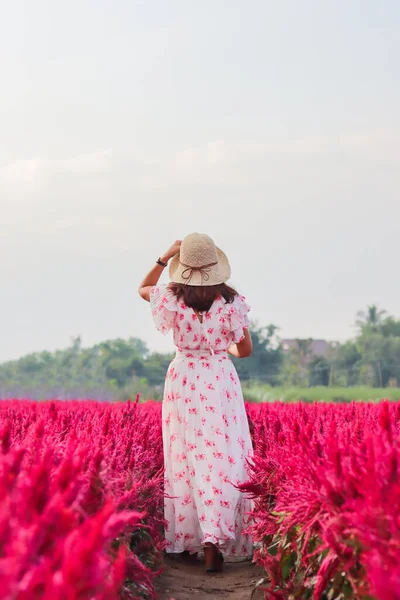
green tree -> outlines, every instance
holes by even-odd
[[[283,361],[283,352],[281,344],[277,334],[278,329],[275,325],[271,324],[267,326],[260,326],[257,322],[253,322],[250,327],[253,345],[253,350],[250,357],[243,359],[233,359],[239,376],[243,381],[253,379],[258,379],[273,385],[277,385],[280,381],[281,369]]]
[[[165,376],[169,365],[173,357],[173,355],[158,353],[153,353],[148,356],[144,362],[144,368],[145,376],[150,386],[162,386],[165,380]]]
[[[361,332],[366,331],[364,330],[378,331],[384,319],[387,314],[387,310],[381,310],[378,306],[373,304],[374,305],[368,305],[366,310],[360,310],[357,314],[356,325]]]
[[[309,374],[309,386],[328,386],[330,382],[331,370],[331,363],[327,358],[323,357],[312,357],[308,366]]]
[[[307,339],[296,339],[294,345],[290,348],[285,357],[283,373],[284,375],[284,382],[296,386],[303,386],[305,387],[309,385],[309,364],[312,359],[312,338]]]
[[[389,315],[379,326],[379,330],[384,337],[387,337],[391,336],[400,338],[400,321]]]
[[[336,358],[340,367],[348,370],[347,380],[349,385],[360,384],[371,385],[377,387],[383,387],[400,380],[400,322],[393,317],[388,315],[387,311],[379,309],[376,305],[369,305],[365,311],[358,311],[356,322],[358,334],[355,340],[347,342],[338,348]]]
[[[330,382],[334,385],[353,386],[360,383],[360,371],[362,364],[362,356],[355,341],[350,340],[342,344],[339,344],[336,349],[331,364],[331,373]]]

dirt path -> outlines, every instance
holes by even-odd
[[[262,569],[253,565],[250,561],[240,562],[226,562],[222,573],[207,575],[204,571],[203,560],[198,560],[196,564],[188,564],[178,558],[170,556],[165,559],[166,568],[158,583],[159,600],[198,600],[214,598],[218,600],[226,599],[233,600],[250,600],[255,585],[262,576]],[[262,600],[263,594],[258,591],[253,596],[253,600]]]

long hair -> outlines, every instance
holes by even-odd
[[[217,298],[222,297],[226,303],[232,303],[236,295],[238,294],[236,290],[224,283],[216,285],[204,286],[194,286],[175,283],[171,282],[169,287],[178,299],[183,301],[185,305],[194,309],[200,312],[205,312],[209,311],[213,303]]]

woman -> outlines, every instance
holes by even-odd
[[[167,552],[195,555],[200,549],[204,549],[206,572],[213,572],[222,570],[223,555],[247,556],[252,552],[251,538],[242,531],[246,523],[246,515],[251,509],[251,501],[241,494],[235,486],[247,479],[246,465],[252,451],[252,445],[242,392],[235,368],[227,353],[239,358],[250,356],[252,349],[248,313],[250,309],[242,296],[226,284],[231,272],[227,257],[207,235],[192,233],[182,241],[178,241],[159,259],[140,285],[139,292],[142,298],[150,302],[153,319],[158,330],[166,334],[172,329],[177,354],[169,367],[166,378],[162,414],[162,419],[165,471],[165,508]],[[169,272],[171,281],[169,285],[158,285],[159,278],[170,260]]]

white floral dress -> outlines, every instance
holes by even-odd
[[[165,469],[165,508],[167,552],[176,553],[184,551],[197,552],[205,542],[216,543],[225,555],[248,556],[252,550],[251,538],[243,533],[251,506],[251,501],[234,487],[247,479],[247,461],[252,455],[252,443],[240,384],[236,370],[227,353],[227,347],[243,338],[243,328],[249,326],[248,313],[250,309],[243,296],[237,296],[230,305],[221,297],[215,300],[209,312],[204,314],[202,324],[194,311],[176,298],[168,286],[160,285],[151,289],[150,298],[152,314],[157,329],[166,335],[172,328],[177,352],[167,371],[162,412],[162,422]]]

